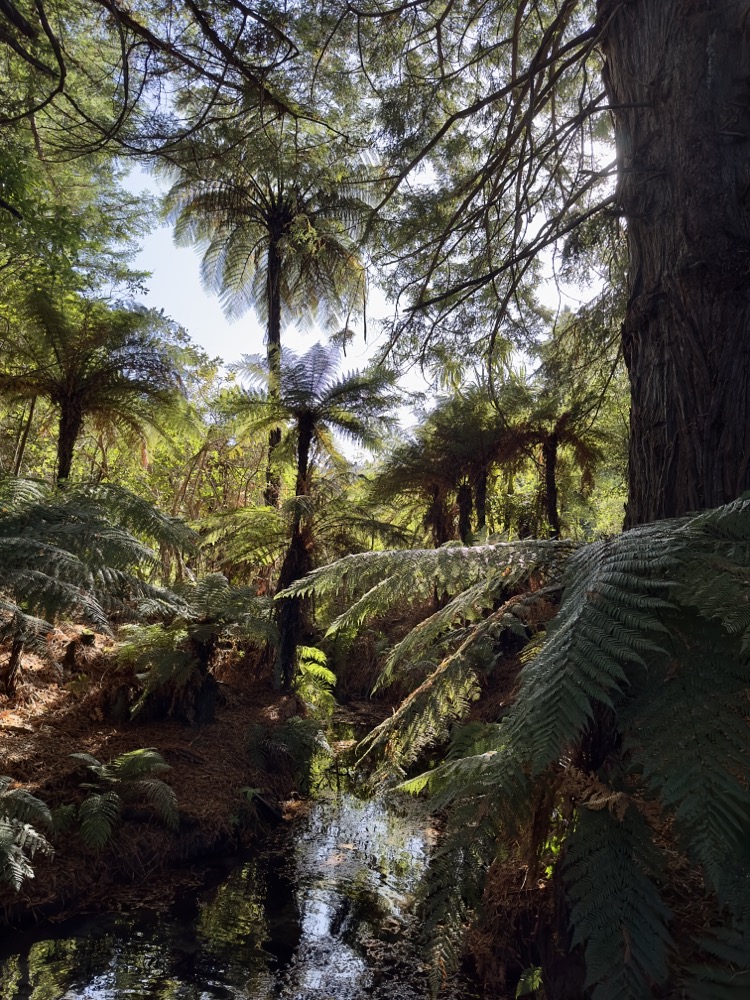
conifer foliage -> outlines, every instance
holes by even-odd
[[[447,808],[453,820],[425,891],[426,922],[434,937],[433,957],[439,970],[454,957],[466,913],[478,902],[488,864],[521,841],[540,854],[553,834],[561,841],[555,881],[568,903],[573,942],[583,945],[586,967],[586,989],[595,1000],[647,1000],[659,989],[680,987],[680,997],[744,997],[750,980],[750,856],[746,834],[750,826],[748,691],[750,682],[750,497],[715,510],[639,527],[617,537],[578,548],[569,557],[562,581],[562,601],[542,643],[530,645],[513,706],[502,720],[471,733],[440,766],[401,785],[415,792],[429,787],[436,807]],[[412,656],[425,634],[434,639],[460,607],[464,617],[477,593],[477,568],[483,559],[499,579],[533,546],[529,543],[464,550],[448,548],[429,555],[412,552],[360,555],[318,572],[302,585],[314,593],[355,581],[367,593],[333,625],[358,627],[384,590],[404,601],[408,589],[392,585],[398,565],[413,580],[434,581],[434,560],[451,560],[460,597],[419,626],[392,652],[387,672],[404,667],[399,654],[406,644]],[[403,773],[428,745],[444,740],[454,720],[468,711],[467,680],[476,668],[467,653],[486,639],[480,660],[491,666],[501,655],[497,632],[511,617],[522,623],[524,614],[512,604],[468,624],[437,666],[402,707],[370,736],[367,746],[386,755],[388,773]],[[680,857],[700,873],[716,916],[692,947],[705,955],[704,963],[683,964],[684,941],[673,940],[664,871],[672,858]],[[536,543],[535,565],[559,542]],[[556,996],[554,984],[545,979],[548,996]],[[535,600],[533,590],[519,604]]]

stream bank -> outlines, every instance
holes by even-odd
[[[31,932],[6,936],[0,954],[0,994],[4,1000],[246,1000],[427,1000],[427,975],[418,952],[418,932],[410,907],[434,837],[427,815],[417,803],[391,803],[359,797],[354,791],[333,791],[315,800],[298,817],[270,832],[260,850],[225,861],[208,875],[210,884],[198,891],[183,894],[175,904],[158,914],[134,907],[96,917],[81,917]],[[449,1000],[476,996],[467,985],[455,982],[444,995]]]

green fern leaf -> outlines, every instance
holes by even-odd
[[[120,817],[121,803],[119,795],[112,791],[108,791],[101,794],[94,793],[89,795],[79,807],[78,816],[80,825],[81,837],[86,845],[96,850],[102,849],[110,841],[115,825]]]

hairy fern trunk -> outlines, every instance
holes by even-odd
[[[57,448],[57,480],[63,482],[69,479],[73,461],[75,445],[80,434],[83,423],[83,411],[81,405],[76,401],[65,400],[61,405],[59,424]]]
[[[24,643],[23,639],[19,637],[15,637],[12,642],[8,660],[0,672],[0,693],[9,698],[15,698],[17,682],[21,666],[21,657],[24,647]]]
[[[281,602],[276,617],[279,634],[279,645],[277,657],[277,679],[282,689],[290,690],[294,682],[296,670],[297,649],[305,624],[308,601],[300,597],[292,597]],[[279,576],[277,591],[284,590],[308,574],[312,568],[309,533],[304,529],[300,508],[296,507],[294,514],[290,541]],[[299,420],[297,447],[296,496],[301,497],[308,495],[310,463],[310,455],[314,434],[314,420],[309,414]]]
[[[281,230],[271,234],[268,250],[267,269],[267,298],[268,316],[267,339],[267,360],[269,376],[269,395],[274,402],[279,400],[281,377],[281,291],[283,260],[281,241],[283,234]],[[281,440],[281,429],[274,428],[269,432],[268,453],[266,476],[265,503],[269,506],[278,507],[280,502],[280,477],[274,466],[274,453]]]
[[[750,102],[750,24],[746,0],[634,0],[625,4],[599,0],[600,23],[609,22],[604,42],[606,84],[614,111],[620,172],[617,198],[627,223],[630,257],[629,300],[623,330],[624,353],[630,376],[632,402],[627,527],[729,502],[750,487]]]

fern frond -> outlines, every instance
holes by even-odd
[[[653,996],[653,986],[666,982],[671,941],[667,926],[670,915],[653,882],[663,865],[646,823],[632,805],[620,820],[607,809],[591,810],[584,807],[579,812],[574,831],[569,837],[563,873],[572,906],[573,944],[584,943],[587,969],[586,987],[594,987],[591,1000],[615,1000],[626,997],[630,1000],[650,1000]]]
[[[390,761],[403,768],[415,762],[426,748],[446,741],[454,724],[466,716],[472,703],[479,695],[479,676],[496,666],[503,659],[495,652],[507,632],[528,638],[528,630],[524,622],[527,611],[549,597],[549,589],[543,589],[510,601],[478,624],[458,634],[460,645],[448,654],[421,684],[407,697],[393,714],[371,732],[361,743],[361,749],[368,754],[387,746]],[[388,662],[396,653],[400,656],[402,643],[392,652]],[[421,641],[420,626],[413,630]]]
[[[163,781],[151,778],[143,778],[129,781],[127,788],[127,799],[140,798],[144,800],[151,806],[158,817],[171,829],[177,829],[179,825],[179,818],[177,798],[173,789]]]
[[[116,757],[109,763],[108,768],[114,780],[124,783],[132,782],[145,776],[171,769],[160,753],[153,748],[139,748]]]
[[[48,841],[31,826],[14,819],[0,818],[0,881],[8,884],[17,892],[25,878],[34,878],[34,871],[29,859],[37,852],[48,855],[53,853],[52,848]]]
[[[456,829],[451,831],[431,858],[418,894],[418,903],[422,926],[421,934],[429,964],[428,983],[433,996],[437,996],[445,984],[446,979],[458,966],[462,953],[464,936],[475,910],[480,905],[487,869],[497,853],[495,840],[497,829],[492,817],[474,813],[469,820],[464,816],[460,835]]]
[[[750,687],[750,664],[742,659],[728,659],[726,635],[714,622],[671,618],[673,658],[659,670],[656,663],[642,676],[623,712],[624,751],[647,789],[674,818],[676,829],[687,852],[699,863],[724,906],[722,882],[729,858],[744,854],[750,861],[746,837],[750,824],[750,795],[745,780],[750,749],[750,706],[747,702],[747,692]]]
[[[21,787],[12,787],[13,779],[3,775],[0,779],[0,882],[6,882],[17,892],[25,879],[35,877],[30,861],[37,852],[48,855],[53,853],[52,846],[33,824],[52,829],[52,817],[48,806],[41,800]]]
[[[423,549],[372,551],[348,555],[334,563],[315,570],[302,580],[289,587],[284,596],[320,596],[340,593],[351,597],[365,592],[387,578],[398,580],[411,577],[416,589],[414,601],[437,592],[439,597],[454,594],[480,582],[490,575],[505,571],[509,574],[525,566],[530,573],[532,564],[562,564],[576,547],[576,543],[544,540],[528,540],[514,543],[501,542],[470,547],[451,544],[438,549]]]
[[[6,820],[17,820],[26,824],[40,824],[46,827],[50,828],[52,824],[52,817],[48,806],[41,800],[24,789],[19,787],[11,787],[12,779],[3,775],[0,779],[0,817]]]
[[[103,848],[110,841],[115,825],[119,819],[121,808],[121,801],[119,795],[113,791],[107,791],[103,793],[91,793],[79,807],[78,814],[81,836],[86,845],[96,850]]]

